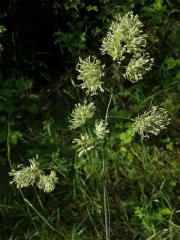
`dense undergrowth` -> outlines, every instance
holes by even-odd
[[[0,185],[0,239],[15,240],[27,239],[56,240],[86,240],[90,239],[123,240],[164,240],[178,240],[180,231],[179,215],[180,191],[179,180],[180,172],[178,126],[179,96],[179,48],[178,44],[179,30],[178,10],[175,1],[156,0],[152,1],[112,1],[106,0],[94,1],[72,0],[38,1],[19,1],[0,2],[0,65]],[[151,71],[147,72],[143,79],[134,84],[127,80],[128,74],[123,76],[110,56],[101,54],[100,48],[103,40],[112,22],[118,15],[123,16],[131,10],[138,15],[144,26],[142,31],[147,34],[147,51],[154,60]],[[96,153],[82,152],[82,148],[76,153],[77,145],[72,144],[73,139],[80,139],[80,135],[85,129],[73,121],[74,111],[74,104],[85,104],[87,111],[87,103],[90,99],[97,104],[89,106],[95,113],[96,118],[108,120],[108,131],[104,143],[99,143],[97,139],[93,144],[98,147],[98,158]],[[132,135],[132,119],[152,109],[152,106],[157,106],[166,110],[171,121],[166,130],[162,130],[158,136],[150,134],[149,138],[142,138],[137,135]],[[87,84],[85,90],[81,89],[78,72],[82,70],[79,59],[84,60],[90,55],[96,56],[104,66],[103,86],[94,90],[105,90],[98,95],[86,96]],[[15,184],[9,184],[13,179],[8,173],[13,169],[17,170],[20,164],[27,168],[30,164],[29,160],[34,158],[38,161],[41,172],[36,175],[37,184],[26,188],[18,189]],[[53,192],[43,193],[53,189],[51,183],[46,189],[43,181],[48,181],[45,177],[49,176],[54,170],[58,179]],[[89,125],[94,127],[94,123],[89,119]],[[77,118],[82,119],[78,111]],[[40,175],[44,175],[40,182]]]

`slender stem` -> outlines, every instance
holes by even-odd
[[[107,123],[107,119],[109,110],[111,104],[113,93],[113,92],[112,90],[110,97],[106,111],[105,120],[105,125]]]
[[[106,177],[105,163],[104,152],[105,151],[102,151],[103,159],[103,170],[102,168],[104,179],[103,195],[104,211],[105,228],[105,230],[106,240],[110,240],[110,217],[108,201],[108,197],[106,185],[105,181]],[[117,65],[117,67],[115,71],[114,78],[115,78],[111,92],[111,93],[107,107],[106,111],[105,120],[105,124],[106,126],[109,111],[112,100],[115,85],[115,81],[117,78],[117,74],[119,67],[119,65]]]
[[[108,224],[109,226],[108,221],[107,204],[107,190],[105,184],[104,187],[104,191],[103,195],[104,205],[104,212],[105,224],[105,228],[106,240],[107,240],[111,239],[109,237],[109,227]]]
[[[109,208],[107,207],[108,197],[106,185],[105,181],[106,177],[105,162],[104,153],[102,150],[103,160],[103,170],[102,168],[103,172],[104,179],[103,196],[104,212],[105,228],[105,230],[106,240],[110,240],[110,215],[108,210]],[[108,114],[112,99],[113,93],[113,89],[112,89],[108,104],[106,111],[105,120],[105,124],[106,126]]]
[[[114,81],[111,91],[111,93],[108,104],[106,111],[105,120],[105,125],[107,122],[108,114],[109,110],[112,100],[114,90],[115,84],[115,82],[117,78],[117,74],[119,67],[119,66],[118,64],[114,74]]]

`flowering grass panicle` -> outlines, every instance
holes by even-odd
[[[146,45],[146,39],[147,35],[142,33],[142,29],[143,25],[136,14],[135,17],[132,12],[129,12],[122,17],[118,16],[116,20],[114,21],[110,27],[108,32],[105,38],[103,39],[101,48],[102,54],[108,53],[113,59],[114,60],[120,61],[124,59],[125,57],[125,53],[128,53],[135,54],[143,52]]]
[[[72,111],[70,121],[69,119],[70,125],[70,129],[75,129],[84,125],[86,121],[93,117],[95,112],[96,108],[93,102],[87,103],[88,102],[84,102],[84,104],[79,104],[81,103],[76,104],[74,110]]]
[[[35,185],[40,189],[41,189],[45,192],[49,192],[53,191],[57,182],[58,178],[56,177],[56,173],[53,171],[51,171],[50,175],[45,175],[45,173],[44,171],[40,169],[40,165],[38,161],[38,156],[35,157],[37,158],[33,158],[29,160],[30,162],[30,166],[28,167],[23,167],[20,164],[19,168],[21,167],[23,168],[17,171],[13,170],[8,174],[13,177],[13,180],[9,183],[15,183],[17,187],[18,188],[22,188],[31,186]]]
[[[16,184],[17,188],[22,188],[34,185],[37,179],[41,173],[40,169],[39,168],[39,163],[37,161],[37,157],[29,160],[30,162],[30,166],[28,167],[23,167],[22,166],[22,165],[19,166],[17,171],[13,170],[8,174],[13,177],[13,180],[10,182],[11,184],[14,183]],[[22,169],[20,169],[21,167],[22,167]]]
[[[95,145],[95,140],[92,135],[91,135],[87,133],[83,134],[81,134],[80,137],[81,138],[77,138],[73,139],[73,143],[75,146],[77,150],[78,156],[79,157],[81,157],[83,155],[87,154],[87,152],[91,150],[95,147],[96,143]]]
[[[132,57],[132,58],[127,66],[125,74],[123,74],[124,77],[129,80],[133,83],[137,82],[138,80],[142,80],[144,75],[147,71],[150,71],[152,66],[153,60],[153,58],[150,58],[149,54],[139,55],[139,54]]]
[[[55,186],[56,182],[57,184],[58,179],[56,175],[56,172],[52,171],[51,171],[49,175],[40,175],[39,181],[37,183],[37,187],[45,192],[52,192],[54,190]]]
[[[74,144],[77,150],[78,156],[79,157],[86,154],[93,149],[97,148],[103,144],[103,140],[104,140],[106,134],[110,132],[109,131],[107,128],[107,124],[105,124],[104,120],[101,119],[100,121],[96,120],[95,124],[95,128],[92,134],[90,133],[80,134],[80,138],[76,138],[73,140],[73,144]]]
[[[146,112],[146,111],[141,115],[135,118],[135,119],[132,126],[133,134],[138,133],[141,137],[142,138],[146,137],[149,138],[149,133],[156,135],[158,135],[161,130],[166,128],[170,121],[166,110],[162,108],[158,108],[157,106],[153,106],[150,111]]]
[[[104,91],[102,87],[102,82],[101,80],[104,74],[103,71],[104,65],[101,65],[101,62],[94,56],[90,57],[90,56],[83,60],[80,57],[79,59],[79,63],[78,63],[76,68],[79,73],[78,79],[83,81],[81,85],[82,90],[83,89],[86,89],[86,94],[91,95],[91,96],[96,95],[98,90],[99,90],[102,92]]]
[[[95,128],[94,132],[97,138],[97,141],[98,139],[101,143],[104,139],[105,137],[105,135],[109,133],[109,130],[107,128],[107,123],[105,123],[105,121],[101,119],[100,121],[96,120],[95,124]]]
[[[22,188],[34,185],[35,182],[37,177],[37,172],[33,170],[29,167],[25,167],[27,168],[22,168],[22,169],[17,171],[13,170],[11,171],[9,175],[13,177],[13,181],[10,182],[11,184],[14,183],[16,184],[17,188]]]

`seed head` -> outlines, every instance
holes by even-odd
[[[105,137],[105,135],[109,133],[109,130],[107,128],[107,123],[103,122],[105,121],[101,119],[100,121],[96,121],[95,124],[95,128],[94,132],[97,138],[97,141],[98,139],[101,143],[104,139]]]
[[[93,149],[94,149],[95,145],[95,140],[90,134],[86,133],[85,134],[81,134],[79,138],[74,139],[73,142],[77,150],[78,156],[78,157],[82,157],[80,156],[87,154],[87,152]]]
[[[35,185],[40,189],[41,189],[45,192],[50,192],[54,190],[56,182],[57,182],[58,178],[56,177],[56,173],[53,171],[51,171],[50,175],[45,175],[45,173],[44,171],[40,169],[40,166],[38,160],[38,156],[35,157],[37,158],[33,158],[29,160],[30,162],[30,166],[28,167],[24,167],[21,165],[18,167],[22,169],[16,170],[18,171],[13,170],[8,174],[13,177],[13,180],[9,183],[15,183],[17,187],[18,188],[22,188],[31,186]]]
[[[93,102],[87,103],[88,102],[84,102],[84,104],[79,104],[81,103],[76,104],[74,110],[72,111],[70,121],[69,119],[70,125],[70,129],[75,129],[82,126],[86,123],[87,120],[91,119],[94,115],[96,108]]]
[[[159,133],[162,129],[166,129],[167,125],[170,123],[170,119],[169,118],[166,110],[162,108],[158,108],[157,106],[153,106],[150,111],[146,112],[143,114],[135,118],[134,122],[132,126],[133,134],[138,133],[141,137],[142,138],[146,137],[149,138],[149,133],[156,135],[160,134]]]
[[[107,34],[105,38],[103,39],[101,48],[102,54],[108,53],[113,59],[114,60],[120,61],[124,59],[125,57],[125,53],[128,53],[133,54],[140,53],[144,51],[143,49],[146,45],[146,39],[147,35],[143,34],[142,29],[143,24],[142,24],[137,15],[133,15],[133,14],[134,13],[130,12],[121,17],[122,16],[117,16],[116,20],[112,23]]]
[[[55,186],[56,182],[57,184],[58,179],[55,172],[53,170],[52,172],[51,170],[50,175],[40,175],[39,181],[37,183],[37,187],[45,192],[52,192],[54,190]]]
[[[152,66],[153,60],[153,58],[150,58],[149,54],[139,55],[136,54],[130,61],[126,69],[126,71],[124,75],[123,76],[127,79],[131,81],[133,83],[137,82],[138,80],[142,80],[144,75],[147,71],[150,71]]]
[[[80,57],[79,60],[79,62],[76,68],[79,73],[78,79],[83,81],[81,85],[82,90],[83,89],[86,89],[86,94],[91,96],[96,95],[98,90],[99,90],[102,92],[104,91],[102,87],[102,82],[101,80],[103,76],[104,75],[102,71],[103,71],[104,65],[101,65],[101,62],[94,56],[90,57],[89,55],[89,57],[84,60],[83,61]]]

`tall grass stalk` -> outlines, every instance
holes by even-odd
[[[109,209],[108,194],[106,184],[106,174],[105,161],[104,152],[102,149],[102,157],[103,169],[102,167],[104,181],[103,182],[104,186],[103,187],[103,202],[104,212],[105,228],[105,232],[106,240],[110,240],[110,214]],[[113,95],[113,89],[112,89],[108,104],[107,106],[105,118],[105,126],[107,123],[108,114],[112,99]]]

